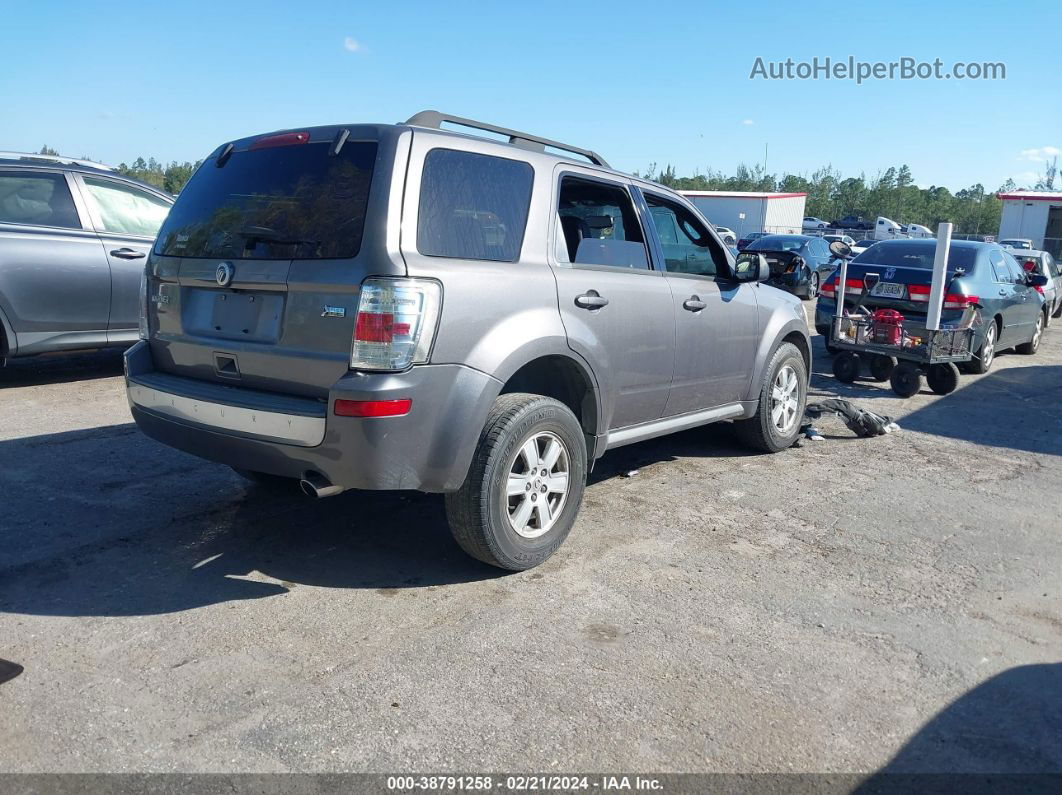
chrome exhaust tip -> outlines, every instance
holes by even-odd
[[[328,479],[317,473],[308,472],[299,483],[300,487],[304,494],[311,497],[318,498],[328,497],[337,495],[345,491],[344,487],[332,484]]]

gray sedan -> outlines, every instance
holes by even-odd
[[[140,311],[140,286],[146,256],[174,199],[151,185],[120,176],[106,166],[67,158],[0,153],[0,362],[8,358],[69,350],[128,346],[137,340]]]

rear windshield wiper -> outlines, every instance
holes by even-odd
[[[267,227],[261,227],[251,226],[241,230],[236,234],[246,240],[248,244],[255,240],[286,245],[318,245],[321,241],[295,238],[286,236],[277,230]]]

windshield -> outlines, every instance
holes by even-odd
[[[757,250],[780,251],[784,252],[800,250],[806,242],[805,238],[797,236],[787,236],[769,235],[756,239],[748,248],[748,250]]]
[[[157,254],[184,257],[290,259],[350,258],[356,255],[360,248],[372,171],[378,145],[374,142],[347,142],[337,156],[330,156],[328,141],[235,152],[220,169],[213,157],[204,162],[181,193],[159,233],[156,248]]]
[[[904,241],[882,241],[865,250],[854,259],[853,263],[916,268],[931,270],[935,259],[936,244],[932,242],[914,244]],[[977,255],[977,248],[953,245],[950,250],[947,263],[949,269],[964,268],[967,273],[972,273]]]
[[[1003,240],[1000,244],[1005,247],[1017,249],[1031,250],[1031,246],[1029,242],[1022,240]]]

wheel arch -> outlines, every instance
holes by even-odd
[[[523,392],[542,395],[558,400],[571,410],[579,422],[586,438],[588,457],[591,462],[595,457],[596,438],[602,431],[602,409],[599,390],[592,370],[572,353],[568,351],[543,353],[528,359],[511,371],[504,381],[500,394]]]

